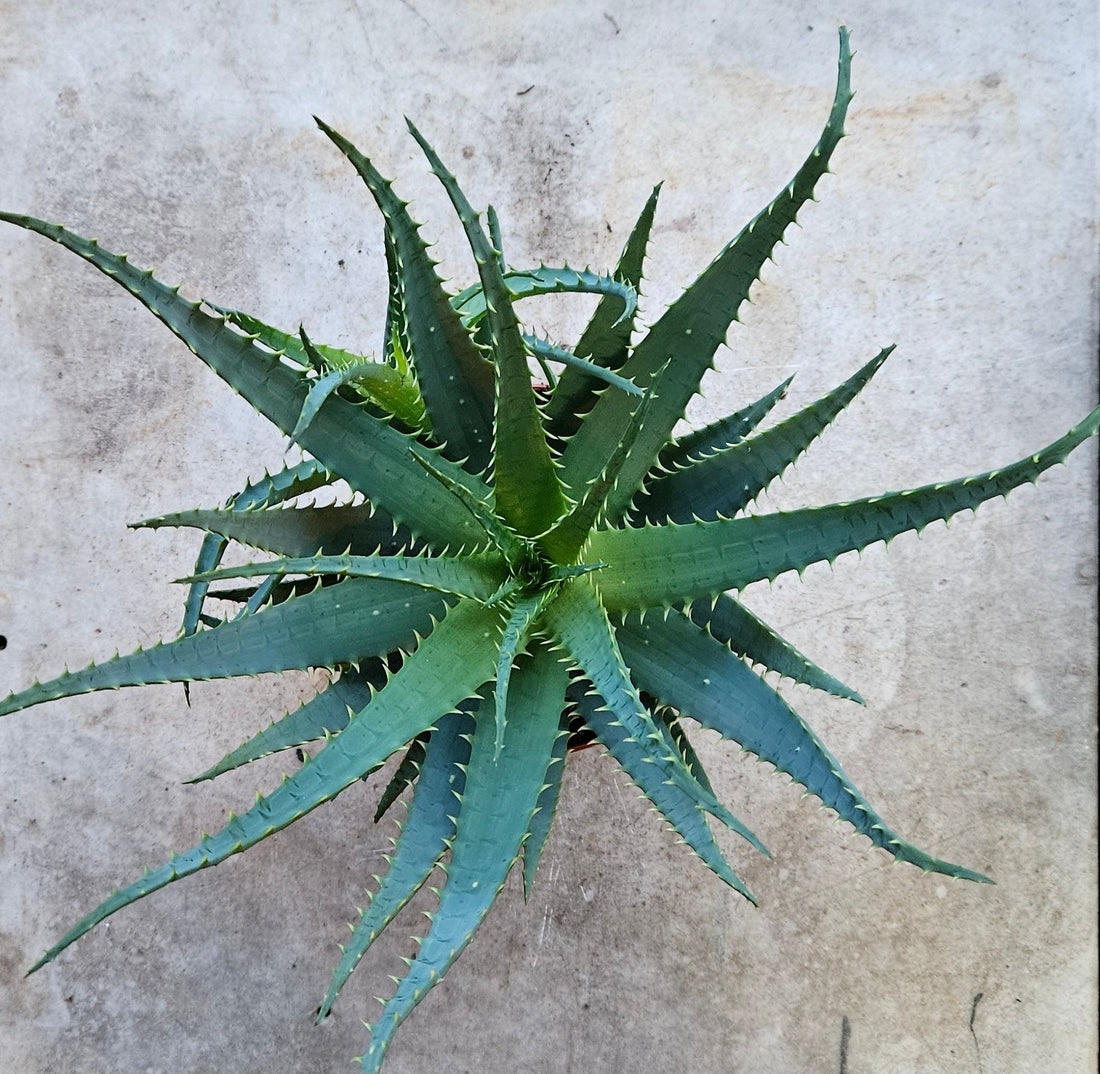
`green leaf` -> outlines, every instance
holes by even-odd
[[[681,615],[675,613],[667,618],[631,616],[618,631],[621,648],[640,684],[663,703],[733,741],[789,775],[876,844],[900,859],[926,870],[988,883],[982,874],[934,858],[900,839],[882,820],[853,785],[830,753],[796,713],[766,684],[728,650]]]
[[[496,727],[496,750],[498,754],[503,749],[507,719],[507,701],[509,686],[514,665],[527,642],[529,629],[547,599],[545,592],[530,594],[520,594],[509,602],[507,619],[498,656],[496,679],[494,689],[494,703]]]
[[[747,407],[673,441],[660,451],[658,462],[660,468],[671,472],[716,452],[733,446],[750,433],[767,415],[778,401],[784,397],[787,389],[794,378],[793,374],[774,389]]]
[[[34,972],[111,914],[184,876],[215,865],[261,841],[334,797],[431,725],[437,713],[449,711],[492,675],[501,627],[499,614],[470,601],[455,606],[407,660],[402,668],[360,713],[311,760],[267,796],[261,796],[247,813],[234,818],[217,834],[204,836],[196,846],[117,891],[71,929],[27,971]]]
[[[523,888],[525,901],[529,901],[539,862],[555,817],[560,797],[569,737],[569,717],[567,711],[563,711],[559,724],[559,733],[553,744],[543,783],[523,847]]]
[[[433,591],[415,589],[399,582],[379,579],[350,579],[335,586],[323,587],[231,622],[146,649],[70,672],[0,700],[0,716],[51,700],[99,690],[154,683],[195,681],[349,663],[410,646],[446,608],[443,598]]]
[[[387,268],[388,288],[387,310],[384,328],[384,356],[388,364],[394,366],[404,376],[408,370],[407,357],[412,349],[409,340],[407,312],[405,308],[403,279],[393,233],[388,224],[384,229],[384,250]],[[423,400],[417,390],[418,405],[423,413]],[[425,414],[422,426],[430,432]]]
[[[266,506],[287,500],[321,487],[332,480],[331,475],[316,460],[307,460],[292,467],[288,467],[274,475],[266,474],[259,481],[251,483],[228,501],[228,507],[239,511],[252,507]],[[198,627],[208,587],[206,583],[195,582],[190,586],[185,604],[184,619],[180,630],[184,634],[193,634]],[[215,530],[204,538],[194,569],[195,575],[218,567],[228,542]],[[137,523],[137,528],[148,523]]]
[[[500,555],[493,553],[471,553],[460,556],[395,555],[389,556],[323,555],[299,558],[287,558],[220,569],[203,576],[206,581],[229,578],[247,578],[260,576],[293,574],[383,578],[437,591],[485,601],[497,591],[506,579],[505,565]]]
[[[453,494],[429,479],[409,453],[414,440],[355,405],[335,396],[329,398],[302,438],[302,447],[319,461],[419,535],[446,544],[478,537],[479,526]],[[0,218],[44,235],[84,258],[129,291],[263,415],[288,434],[295,425],[308,391],[308,382],[282,360],[229,327],[224,319],[207,316],[196,302],[190,302],[126,260],[62,228],[32,218],[0,213]],[[440,459],[438,464],[442,470],[448,460]]]
[[[291,443],[297,442],[311,423],[323,404],[339,388],[354,382],[364,386],[382,381],[395,372],[391,367],[372,362],[362,362],[328,372],[312,382],[298,419],[290,435]],[[309,351],[313,347],[302,327],[300,331],[303,343]]]
[[[625,319],[618,315],[614,302],[609,297],[601,300],[574,350],[576,355],[610,371],[618,370],[627,359],[631,337],[635,324],[635,316],[633,312]],[[581,415],[591,409],[600,386],[589,372],[575,366],[566,369],[555,389],[547,410],[551,431],[564,441],[579,428]],[[642,278],[642,268],[661,185],[657,184],[650,195],[622,251],[614,275],[638,291]]]
[[[487,221],[489,229],[490,242],[497,255],[498,264],[502,274],[506,274],[508,270],[503,251],[503,242],[499,219],[494,207],[490,203],[486,210]]]
[[[667,728],[670,739],[679,752],[689,770],[698,783],[707,791],[713,793],[713,788],[704,768],[689,739],[681,721],[677,716],[675,710],[662,706],[655,714],[655,721]]]
[[[422,748],[415,794],[393,856],[388,859],[389,868],[368,906],[352,929],[352,938],[344,949],[316,1018],[318,1025],[323,1021],[344,984],[373,942],[427,880],[454,836],[458,803],[466,784],[466,769],[470,754],[469,740],[475,729],[474,719],[469,713],[453,712],[440,719],[426,746]]]
[[[465,461],[471,473],[481,473],[489,462],[492,439],[493,371],[473,343],[440,280],[418,228],[409,215],[405,203],[393,192],[391,184],[353,144],[314,116],[319,128],[334,142],[363,179],[384,218],[401,270],[401,307],[404,312],[402,327],[407,334],[408,352],[435,439],[444,446],[444,456],[453,461]]]
[[[192,784],[211,779],[263,757],[308,743],[342,731],[346,727],[352,713],[362,710],[372,698],[372,687],[379,690],[386,681],[384,666],[377,657],[364,661],[362,672],[347,671],[311,699],[262,730],[225,756],[216,764],[186,782]]]
[[[786,570],[802,570],[812,562],[832,562],[842,553],[863,548],[910,530],[921,531],[927,525],[983,503],[1037,478],[1096,432],[1100,422],[1099,407],[1080,424],[1043,449],[1004,468],[967,478],[823,507],[683,526],[670,525],[633,530],[601,530],[592,535],[585,555],[608,564],[597,574],[601,597],[609,611],[624,611],[689,601],[775,577]]]
[[[430,738],[430,733],[426,733],[413,740],[379,799],[373,819],[375,824],[379,823],[392,806],[396,803],[405,789],[416,781],[425,755],[426,745]]]
[[[749,611],[744,605],[723,592],[714,601],[700,600],[691,603],[688,613],[695,624],[704,629],[733,652],[782,676],[842,698],[864,704],[863,698],[855,691],[818,666]]]
[[[315,350],[320,356],[320,360],[305,348],[299,335],[278,328],[242,311],[205,299],[199,304],[205,306],[277,354],[283,355],[304,371],[312,369],[322,373],[327,366],[346,367],[367,361],[365,356],[327,345],[315,344]]]
[[[362,1070],[377,1073],[396,1029],[426,993],[440,980],[469,941],[495,899],[519,853],[540,793],[558,731],[567,682],[566,670],[549,647],[539,642],[512,675],[511,706],[525,716],[507,722],[504,748],[497,757],[495,719],[492,701],[479,710],[446,880],[432,924],[405,976],[372,1029],[370,1045],[362,1060]]]
[[[489,322],[496,379],[496,404],[494,425],[493,466],[496,510],[500,517],[523,536],[535,536],[545,531],[563,514],[566,505],[537,406],[520,329],[500,269],[499,262],[473,210],[451,173],[443,166],[436,153],[410,122],[409,128],[444,187],[460,219],[473,253],[489,308]]]
[[[644,393],[632,382],[609,370],[603,369],[565,349],[552,344],[546,340],[527,333],[522,333],[522,339],[529,352],[538,360],[560,363],[568,367],[582,370],[595,379],[633,396],[640,396]]]
[[[603,294],[619,312],[615,324],[633,318],[637,305],[637,293],[634,287],[616,276],[601,275],[588,269],[578,270],[569,266],[553,267],[544,264],[532,269],[506,271],[501,267],[502,282],[511,300],[515,301],[546,294],[563,293]],[[467,328],[475,328],[489,313],[484,285],[476,283],[451,300],[454,307],[461,316]]]
[[[205,300],[204,304],[272,350],[285,354],[305,369],[313,368],[322,374],[330,370],[360,370],[353,385],[363,397],[375,403],[384,413],[394,416],[408,429],[426,431],[427,423],[422,400],[415,384],[397,368],[370,360],[360,355],[327,345],[313,344],[314,354],[310,354],[300,337],[267,324],[240,311]]]
[[[336,505],[321,507],[266,509],[200,509],[173,513],[131,524],[135,528],[192,527],[257,548],[287,556],[300,557],[317,553],[331,555],[349,550],[356,555],[384,554],[391,555],[419,548],[407,529],[397,526],[384,511],[365,503],[354,505]],[[206,566],[200,562],[194,575],[209,573],[216,568],[216,562]]]
[[[448,474],[436,465],[441,460],[430,451],[418,445],[410,450],[414,459],[429,475],[454,494],[477,521],[486,535],[511,564],[523,559],[524,545],[509,526],[497,516],[489,496],[483,497],[454,474]]]
[[[652,388],[637,404],[631,416],[631,420],[620,441],[615,447],[602,472],[589,484],[577,505],[538,541],[540,546],[557,564],[570,564],[575,562],[591,531],[603,515],[607,501],[635,444],[652,402]]]
[[[654,403],[620,483],[608,505],[609,517],[618,518],[625,512],[634,493],[683,414],[738,313],[762,267],[804,203],[812,197],[815,185],[828,169],[829,160],[842,135],[847,106],[850,100],[850,56],[847,31],[841,28],[837,86],[832,109],[820,139],[789,185],[728,244],[708,267],[640,341],[619,372],[644,388],[666,362],[673,359],[659,380]],[[562,458],[565,485],[571,493],[592,478],[629,422],[630,409],[616,393],[604,393],[567,447]]]
[[[559,595],[541,615],[540,625],[554,636],[593,685],[615,717],[665,779],[677,786],[697,803],[766,855],[767,851],[757,838],[708,791],[696,781],[677,750],[670,743],[665,729],[657,725],[643,704],[618,646],[615,634],[587,578],[579,578],[563,586]]]
[[[845,382],[790,418],[719,452],[689,462],[680,469],[651,481],[635,499],[631,515],[635,521],[688,523],[697,518],[707,521],[739,513],[799,456],[858,394],[894,349],[890,345]]]
[[[636,785],[700,859],[721,879],[756,905],[757,900],[741,879],[734,873],[722,854],[707,823],[705,814],[694,799],[675,784],[667,780],[636,740],[630,736],[611,711],[600,703],[600,699],[587,696],[580,706],[586,723]]]

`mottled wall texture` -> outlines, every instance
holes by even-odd
[[[823,503],[985,470],[1047,444],[1096,402],[1097,16],[1093,3],[875,3],[432,0],[200,0],[170,4],[0,2],[0,207],[63,222],[202,294],[351,349],[378,349],[385,305],[380,221],[356,176],[310,120],[315,112],[354,138],[413,201],[456,285],[473,275],[462,239],[401,118],[412,115],[479,204],[499,208],[510,260],[611,264],[654,181],[665,179],[645,291],[649,320],[794,173],[829,112],[839,24],[852,27],[856,96],[833,170],[766,272],[689,418],[698,424],[796,375],[784,413],[818,396],[892,341],[899,347],[873,383],[761,507]],[[511,882],[473,944],[395,1040],[386,1071],[664,1074],[1083,1072],[1096,1069],[1096,447],[1090,444],[1040,482],[952,523],[747,592],[746,603],[866,697],[866,707],[783,687],[891,825],[926,849],[994,875],[995,888],[928,877],[875,851],[769,770],[713,740],[703,744],[720,793],[775,852],[773,862],[730,848],[761,907],[734,896],[668,835],[608,760],[589,750],[570,761],[560,817],[529,904]],[[412,943],[424,897],[370,953],[323,1028],[311,1024],[355,904],[362,904],[395,829],[370,822],[377,786],[361,785],[249,854],[159,893],[105,924],[28,981],[22,971],[87,908],[279,778],[278,758],[201,787],[180,784],[312,688],[303,676],[194,687],[107,693],[57,703],[0,721],[0,1070],[201,1074],[345,1071]],[[119,289],[83,263],[33,235],[0,230],[0,635],[0,691],[175,631],[194,535],[125,530],[124,523],[180,507],[213,505],[282,458],[286,443]],[[564,299],[531,307],[538,328],[567,339],[584,323],[586,303]]]

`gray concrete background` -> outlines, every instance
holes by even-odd
[[[459,284],[472,275],[459,234],[400,117],[412,115],[478,203],[498,206],[510,259],[612,263],[653,181],[666,179],[652,245],[646,308],[652,318],[789,176],[812,144],[829,108],[839,23],[852,27],[856,97],[834,170],[776,258],[690,417],[698,422],[749,400],[798,369],[787,408],[810,401],[891,341],[900,346],[871,386],[765,505],[823,502],[979,471],[1039,448],[1081,418],[1096,401],[1096,14],[1091,3],[705,3],[453,2],[39,3],[0,3],[0,206],[62,221],[203,294],[346,347],[378,347],[384,299],[379,221],[355,175],[309,120],[318,112],[398,177]],[[529,906],[511,882],[470,949],[399,1034],[385,1069],[505,1072],[1072,1072],[1096,1070],[1096,448],[1092,444],[1040,482],[971,516],[749,593],[750,605],[869,700],[866,709],[783,687],[890,823],[926,849],[995,875],[998,887],[965,885],[892,865],[765,768],[703,739],[719,791],[776,853],[772,863],[729,848],[762,905],[753,910],[675,844],[606,760],[589,751],[571,761],[561,813]],[[376,788],[359,787],[243,857],[166,890],[106,923],[31,980],[21,975],[38,953],[99,899],[278,778],[279,760],[198,788],[179,785],[310,689],[307,677],[197,686],[188,712],[178,686],[97,695],[42,707],[0,722],[0,1071],[345,1071],[418,929],[414,913],[397,922],[350,983],[326,1027],[310,1024],[348,921],[393,829],[369,822]],[[282,457],[283,442],[146,313],[92,269],[37,237],[0,230],[1,436],[6,459],[0,487],[0,691],[175,630],[194,537],[124,529],[125,522],[179,507],[214,504]],[[538,326],[568,339],[584,321],[583,302],[528,306]]]

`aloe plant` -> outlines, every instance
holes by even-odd
[[[807,448],[880,368],[894,348],[886,346],[839,386],[783,422],[761,426],[789,382],[708,427],[679,436],[675,430],[766,261],[829,166],[851,100],[849,36],[841,29],[837,86],[824,132],[790,182],[645,332],[636,323],[639,282],[660,188],[654,188],[612,272],[508,265],[492,209],[487,229],[427,140],[408,125],[456,210],[473,254],[478,279],[457,296],[447,292],[406,204],[368,158],[322,120],[317,124],[360,174],[383,217],[389,289],[383,353],[376,359],[325,346],[223,306],[188,300],[127,260],[57,225],[5,212],[0,218],[44,236],[84,258],[129,291],[242,396],[302,447],[307,460],[249,485],[221,507],[162,515],[136,525],[204,530],[178,638],[31,686],[0,701],[0,715],[87,691],[310,668],[330,669],[331,684],[195,777],[204,781],[272,753],[319,741],[317,754],[225,827],[118,890],[72,928],[31,967],[37,970],[111,914],[166,885],[252,847],[398,756],[375,819],[405,794],[409,813],[385,876],[359,916],[317,1014],[322,1020],[368,947],[440,864],[447,874],[426,934],[371,1031],[361,1069],[378,1071],[396,1029],[467,945],[515,865],[528,892],[552,823],[569,751],[597,742],[614,758],[706,867],[745,898],[754,897],[723,855],[710,826],[717,822],[766,855],[758,838],[718,800],[688,735],[705,727],[786,773],[880,849],[923,870],[985,883],[985,875],[932,857],[896,835],[856,788],[824,744],[752,665],[853,701],[861,698],[765,625],[734,594],[752,583],[922,528],[1035,480],[1098,430],[1100,407],[1055,442],[999,470],[856,501],[767,514],[751,513],[755,498]],[[526,333],[517,311],[523,301],[552,291],[599,294],[599,303],[581,338],[568,348]],[[342,479],[360,496],[331,506],[294,506],[300,497]],[[220,566],[231,541],[270,554],[243,567]],[[211,612],[215,598],[234,608],[224,619]]]

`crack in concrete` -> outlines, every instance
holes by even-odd
[[[977,1008],[979,1003],[983,997],[984,993],[980,992],[973,997],[972,1007],[969,1022],[969,1030],[974,1040],[978,1064],[978,1068],[979,1074],[984,1074],[980,1045],[974,1027]]]
[[[851,1028],[849,1020],[847,1016],[842,1017],[840,1049],[840,1057],[839,1074],[848,1074],[848,1053],[850,1042],[851,1032]]]

